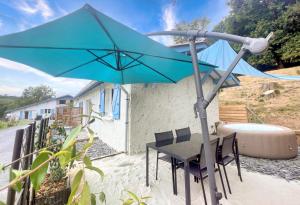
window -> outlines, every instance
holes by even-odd
[[[112,87],[114,88],[109,87],[105,89],[101,89],[99,93],[99,102],[100,100],[99,107],[99,111],[101,114],[101,116],[107,116],[112,118],[116,120],[120,119],[120,86],[118,85],[116,85]]]
[[[59,100],[59,104],[61,105],[65,105],[66,104],[66,100]]]

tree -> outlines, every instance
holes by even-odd
[[[18,102],[19,105],[21,106],[30,104],[43,101],[44,100],[54,97],[55,97],[55,93],[52,88],[48,87],[50,86],[40,85],[42,86],[32,87],[31,86],[25,89],[24,90],[21,97]]]
[[[225,32],[244,36],[259,37],[266,36],[269,32],[273,31],[275,35],[274,36],[267,51],[259,56],[255,56],[251,55],[247,60],[252,64],[256,65],[261,65],[265,64],[275,66],[283,67],[291,65],[299,65],[300,61],[299,43],[300,27],[300,4],[295,0],[230,0],[228,5],[232,8],[230,14],[214,28],[214,31]]]
[[[206,30],[208,25],[209,25],[210,21],[208,18],[204,17],[203,18],[199,18],[194,20],[191,22],[181,22],[177,24],[176,23],[175,30],[183,31],[188,30]],[[186,43],[188,40],[187,38],[178,36],[176,36],[175,35],[174,40],[176,44]]]

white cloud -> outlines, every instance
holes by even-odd
[[[177,19],[176,18],[176,9],[174,1],[173,3],[167,4],[162,10],[163,13],[162,18],[163,30],[165,31],[169,31],[175,28]],[[172,36],[153,36],[152,39],[157,41],[165,45],[169,46],[174,44],[174,41]]]
[[[23,64],[12,61],[2,58],[0,58],[0,67],[6,69],[17,71],[23,73],[31,73],[43,79],[43,84],[48,85],[53,88],[57,95],[58,96],[65,94],[70,94],[74,95],[79,92],[80,89],[86,85],[89,81],[89,80],[74,79],[58,77],[54,77],[43,72]],[[10,86],[9,85],[8,90],[6,85],[0,85],[0,94],[7,94],[11,95],[13,94],[20,95],[22,91],[25,87],[20,87],[20,83],[19,85],[17,81],[15,86]],[[27,82],[29,83],[25,86],[35,86],[34,82]]]
[[[23,88],[21,87],[16,87],[4,85],[0,85],[0,95],[18,96],[20,96],[22,94]]]
[[[35,0],[32,2],[31,2],[27,0],[20,0],[15,2],[15,7],[19,10],[27,14],[31,15],[35,14],[39,14],[43,16],[45,20],[46,19],[47,19],[53,16],[54,16],[54,12],[47,3],[47,1],[45,0]]]

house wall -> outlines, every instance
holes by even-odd
[[[79,97],[75,99],[75,106],[79,106],[81,102],[83,106],[83,113],[88,115],[89,106],[89,102],[91,102],[93,110],[99,112],[100,98],[100,89],[103,85],[105,89],[105,110],[106,114],[101,120],[97,119],[95,121],[91,126],[91,127],[95,132],[98,137],[110,146],[118,151],[125,151],[126,145],[126,94],[122,89],[121,93],[120,114],[120,120],[114,120],[112,116],[111,109],[111,91],[114,85],[110,84],[103,84],[98,86],[90,91]],[[130,89],[130,86],[124,86],[125,88]]]
[[[196,94],[193,76],[192,76],[182,80],[176,84],[150,84],[146,86],[144,85],[132,85],[131,92],[130,106],[131,108],[129,124],[130,122],[130,130],[129,147],[131,154],[145,150],[145,144],[148,142],[154,141],[154,132],[161,132],[171,130],[177,129],[189,126],[191,128],[191,132],[201,133],[201,128],[199,118],[196,119],[194,113],[193,106],[196,101]],[[209,127],[212,131],[211,127],[215,122],[219,121],[219,116],[218,99],[216,97],[207,109]],[[207,94],[213,87],[213,83],[211,79],[208,79],[204,85],[204,93]]]
[[[54,113],[55,112],[56,106],[56,101],[55,99],[53,100],[39,104],[31,106],[26,107],[22,109],[16,110],[10,113],[8,113],[9,115],[9,119],[19,120],[20,112],[31,111],[32,113],[32,119],[35,119],[37,115],[41,115],[40,110],[43,109],[54,109]]]

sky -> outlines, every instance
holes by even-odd
[[[157,31],[174,29],[176,24],[184,21],[189,22],[196,18],[203,17],[209,18],[211,22],[208,29],[209,31],[229,13],[229,8],[226,4],[227,0],[90,0],[88,1],[80,0],[0,0],[0,35],[8,34],[22,31],[59,18],[82,7],[86,2],[101,12],[126,25],[142,33],[147,33]],[[57,96],[68,94],[75,95],[90,81],[86,80],[81,80],[62,78],[55,78],[36,69],[15,62],[0,58],[0,95],[11,95],[20,96],[24,88],[30,86],[47,85],[53,88]],[[167,45],[171,45],[174,43],[171,37],[158,37],[154,38],[161,43]]]

